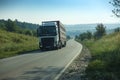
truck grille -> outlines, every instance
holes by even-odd
[[[54,47],[54,38],[43,38],[41,39],[42,45],[42,46],[46,48],[49,47]]]

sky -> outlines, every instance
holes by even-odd
[[[117,17],[116,18],[112,12],[113,7],[110,3],[109,5],[110,0],[0,0],[0,19],[6,19],[4,20],[11,19],[13,20],[17,19],[18,21],[27,22],[38,24],[41,24],[42,21],[59,20],[64,24],[82,24],[99,23],[119,23],[120,21]]]

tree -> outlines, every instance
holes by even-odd
[[[90,31],[86,31],[88,32],[85,32],[79,35],[79,39],[82,41],[86,39],[91,39],[93,35],[92,34]]]
[[[36,30],[32,30],[33,36],[37,36],[37,31]]]
[[[111,3],[113,5],[114,9],[112,11],[116,16],[120,18],[120,0],[111,0],[110,4]]]
[[[87,31],[87,39],[91,39],[93,35],[92,34],[90,31]]]
[[[71,38],[68,34],[67,37],[68,40],[71,39]]]
[[[119,27],[115,29],[114,32],[120,32],[120,27]]]
[[[95,31],[94,36],[97,40],[98,39],[105,35],[106,33],[106,28],[105,30],[106,27],[102,24],[98,24],[96,28],[96,33]]]
[[[81,34],[80,33],[79,37],[82,42],[84,40],[87,39],[87,34],[85,32]]]
[[[77,35],[75,35],[75,39],[79,39],[79,36]]]
[[[9,19],[8,20],[6,23],[6,25],[7,31],[14,32],[15,32],[19,29],[18,28],[14,21],[13,21]]]
[[[5,30],[6,30],[5,24],[1,22],[0,23],[0,29]]]
[[[26,35],[32,36],[33,34],[31,30],[26,30],[25,32],[25,36]]]

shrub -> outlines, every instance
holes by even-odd
[[[86,70],[86,75],[87,73],[88,80],[120,80],[120,67],[119,69],[120,63],[120,32],[116,33],[115,33],[104,36],[101,39],[97,40],[87,40],[83,41],[83,44],[87,46],[90,50],[91,52],[92,58]]]

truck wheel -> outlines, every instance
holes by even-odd
[[[57,44],[56,48],[55,46],[54,49],[58,50],[59,49],[59,45]]]
[[[60,41],[60,50],[62,47],[62,43]]]
[[[58,47],[59,50],[61,47],[61,45],[59,41],[57,48]]]
[[[66,45],[66,40],[64,43],[64,48]]]

